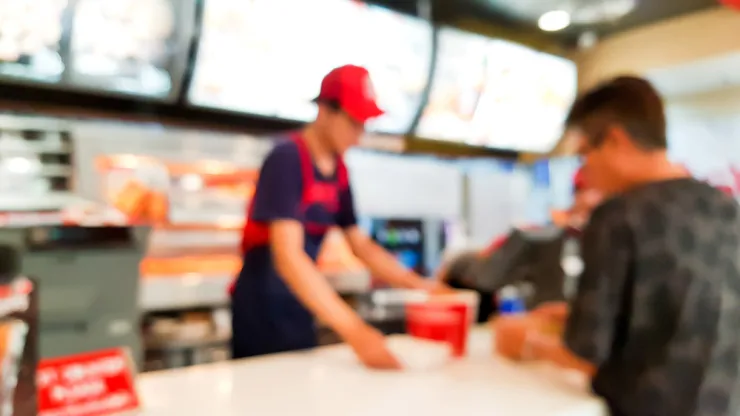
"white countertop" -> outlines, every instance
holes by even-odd
[[[323,349],[312,352],[287,354],[144,374],[138,378],[138,386],[143,404],[142,416],[195,416],[212,415],[225,416],[264,415],[337,416],[422,415],[426,416],[473,415],[483,414],[501,416],[608,416],[600,400],[587,393],[585,380],[581,376],[542,365],[523,365],[510,362],[491,353],[491,333],[484,329],[475,329],[471,335],[469,358],[454,361],[442,369],[425,372],[379,372],[367,370],[352,362],[334,358]]]

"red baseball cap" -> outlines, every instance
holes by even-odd
[[[362,67],[353,65],[346,65],[336,68],[327,74],[322,81],[319,95],[315,101],[320,102],[336,102],[340,108],[355,120],[364,124],[368,120],[385,114],[377,105],[375,91],[368,70]]]

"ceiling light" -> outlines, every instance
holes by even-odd
[[[539,18],[538,23],[540,30],[551,32],[563,30],[569,26],[571,21],[570,15],[568,12],[560,10],[556,10],[545,13]]]
[[[619,20],[630,13],[634,11],[637,6],[637,0],[603,0],[599,2],[593,2],[586,5],[582,5],[573,10],[571,18],[572,23],[580,25],[591,25]]]

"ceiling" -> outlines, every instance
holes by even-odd
[[[473,20],[481,21],[506,29],[510,32],[519,32],[530,37],[534,31],[540,36],[554,43],[572,45],[582,33],[592,30],[599,36],[603,36],[634,28],[643,25],[712,7],[718,5],[718,0],[371,0],[412,14],[424,9],[418,5],[431,3],[435,22],[458,24]],[[562,32],[548,33],[540,31],[537,27],[537,21],[543,13],[554,10],[568,10],[574,17],[579,10],[584,18],[591,11],[618,10],[631,2],[635,3],[633,11],[622,18],[598,24],[574,24]]]

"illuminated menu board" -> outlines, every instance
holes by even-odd
[[[561,136],[564,119],[576,93],[577,75],[575,64],[567,59],[539,52],[514,43],[486,38],[450,29],[441,29],[439,35],[439,46],[437,64],[428,106],[425,110],[417,130],[418,135],[426,138],[458,142],[479,146],[519,151],[544,152],[551,150]]]
[[[389,133],[407,133],[420,105],[429,72],[432,44],[432,28],[427,23],[389,11],[349,0],[208,0],[205,5],[204,22],[189,100],[193,105],[299,121],[310,121],[316,114],[316,107],[311,101],[318,95],[322,77],[332,69],[347,64],[363,65],[370,71],[380,104],[388,114],[372,123],[369,128]]]
[[[448,141],[469,142],[481,135],[475,119],[477,107],[485,86],[488,38],[450,28],[443,28],[439,30],[436,66],[428,102],[417,129],[417,135],[422,137]]]
[[[496,40],[491,42],[488,52],[486,87],[476,111],[478,120],[485,120],[484,129],[472,144],[502,149],[533,152],[548,152],[554,147],[561,136],[566,115],[575,97],[577,89],[577,71],[574,63],[564,58],[539,52],[510,42]]]
[[[80,88],[161,99],[175,99],[177,92],[177,85],[184,69],[195,6],[193,1],[185,0],[77,0],[74,4],[74,10],[68,71],[64,81]]]
[[[359,6],[365,8],[357,27],[361,28],[357,50],[361,51],[357,63],[369,69],[376,91],[380,107],[386,111],[385,115],[370,123],[368,129],[393,134],[405,134],[409,132],[411,125],[421,108],[424,91],[428,82],[433,51],[433,34],[431,25],[426,21],[404,15],[376,6]]]
[[[67,7],[67,0],[36,0],[32,1],[10,0],[0,0],[0,77],[51,83],[55,83],[61,80],[65,67],[60,51],[62,38],[65,31],[64,18]]]

